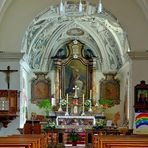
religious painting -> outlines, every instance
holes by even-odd
[[[121,103],[120,102],[120,85],[118,80],[114,79],[115,75],[116,74],[109,73],[107,74],[105,74],[105,80],[101,81],[100,86],[100,100],[111,100],[113,104],[113,105]]]
[[[51,94],[49,93],[51,92],[50,88],[51,90],[50,85],[50,81],[45,78],[45,74],[43,73],[38,73],[40,74],[35,74],[37,75],[37,79],[33,80],[31,86],[32,100],[31,98],[32,103],[35,103],[41,101],[41,100],[50,98]]]
[[[141,112],[142,111],[143,112],[148,110],[148,84],[145,84],[145,81],[143,80],[142,79],[141,83],[136,85],[135,88],[135,111],[137,112]]]
[[[78,87],[76,91],[77,91],[77,93],[78,97],[82,97],[82,95],[86,93],[87,83],[86,84],[87,80],[87,66],[82,63],[79,59],[73,59],[75,60],[71,60],[66,66],[65,64],[64,71],[64,90],[65,94],[68,94],[70,96],[74,96],[74,91],[75,93],[74,87],[76,86]]]

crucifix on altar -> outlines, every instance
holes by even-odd
[[[79,99],[78,94],[79,87],[75,85],[76,86],[72,89],[75,91],[73,99],[73,114],[76,114],[74,115],[78,114],[78,97]]]
[[[6,74],[6,79],[8,90],[10,87],[10,74],[13,72],[17,72],[19,70],[10,70],[10,66],[7,66],[7,70],[0,70],[0,72],[2,72]]]
[[[78,98],[78,93],[79,87],[75,85],[76,86],[72,89],[75,90],[74,97],[74,98]]]

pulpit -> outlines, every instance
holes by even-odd
[[[8,127],[7,126],[10,121],[11,120],[12,120],[17,116],[16,114],[17,110],[17,106],[18,92],[17,90],[0,90],[0,120],[2,123],[4,127]]]

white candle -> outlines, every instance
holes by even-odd
[[[84,109],[84,93],[83,95],[83,111]]]
[[[52,106],[55,106],[55,98],[52,98],[51,103],[52,101]]]
[[[67,95],[67,107],[68,105],[68,93]]]
[[[92,97],[92,90],[90,90],[90,100]]]
[[[60,90],[60,101],[61,99],[61,88]]]

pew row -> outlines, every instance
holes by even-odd
[[[29,135],[10,135],[6,137],[0,137],[0,148],[4,147],[21,148],[19,147],[24,148],[48,148],[48,139],[47,135],[39,135],[31,134]]]
[[[146,148],[148,148],[148,136],[144,135],[129,135],[131,136],[124,135],[120,136],[122,135],[102,135],[104,136],[97,135],[93,135],[92,140],[93,148],[143,148],[141,147]]]

